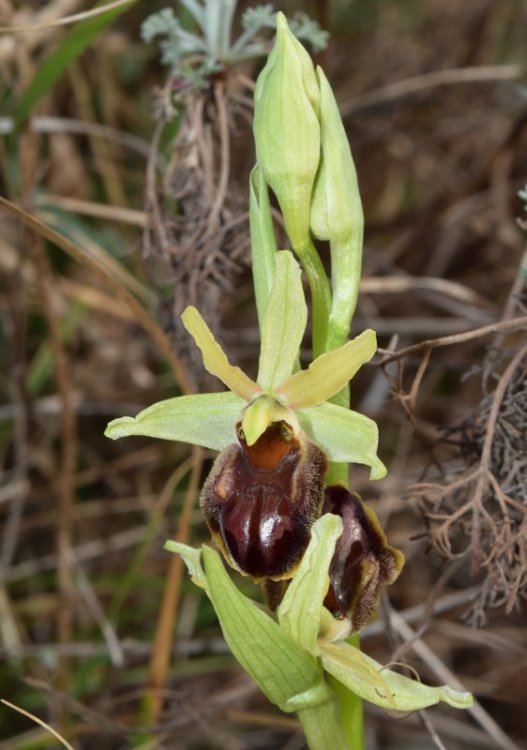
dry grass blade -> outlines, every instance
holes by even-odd
[[[458,691],[462,691],[466,689],[463,684],[434,652],[396,612],[392,610],[390,617],[393,627],[398,631],[402,638],[409,641],[412,649],[427,665],[439,679]],[[503,731],[479,703],[475,702],[471,708],[467,709],[478,723],[489,735],[496,742],[496,746],[504,750],[521,750]]]
[[[0,27],[0,34],[23,33],[42,30],[57,27],[69,25],[89,18],[94,17],[113,9],[135,2],[135,0],[115,0],[103,6],[102,6],[60,18],[49,22],[7,27]]]
[[[441,70],[398,81],[342,104],[341,109],[343,115],[347,116],[368,108],[386,103],[440,86],[494,82],[517,79],[523,74],[522,65],[511,64],[513,65],[477,66],[447,70]]]
[[[68,750],[75,750],[58,732],[45,722],[26,710],[4,699],[0,699],[0,702],[6,705],[12,709],[25,716],[33,721],[48,731]]]
[[[89,256],[79,247],[59,233],[11,202],[0,196],[0,206],[32,229],[38,234],[59,247],[78,262],[87,266],[106,279],[132,309],[138,322],[152,337],[171,366],[179,386],[184,393],[193,393],[193,387],[181,363],[172,350],[170,343],[163,331],[136,299],[119,283],[115,279],[110,270],[99,261]]]

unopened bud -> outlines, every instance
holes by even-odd
[[[274,47],[257,81],[255,96],[254,132],[258,162],[267,182],[277,197],[292,246],[295,250],[302,249],[309,240],[310,208],[312,190],[320,158],[320,128],[318,120],[318,86],[314,69],[309,55],[290,31],[283,13],[277,13],[277,33]]]

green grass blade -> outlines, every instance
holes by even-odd
[[[15,130],[19,130],[42,96],[47,92],[66,69],[116,18],[126,11],[135,0],[131,0],[128,4],[110,10],[82,21],[73,27],[64,37],[53,52],[51,52],[38,68],[36,74],[23,93],[14,113],[14,120]],[[94,7],[102,7],[109,3],[105,0]]]

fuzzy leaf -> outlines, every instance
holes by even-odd
[[[301,648],[316,656],[318,652],[316,642],[320,627],[321,614],[323,609],[323,601],[329,587],[329,577],[328,572],[336,542],[342,531],[342,521],[337,515],[326,514],[315,522],[311,531],[311,540],[303,556],[302,561],[289,586],[278,611],[279,623]]]
[[[323,354],[313,361],[307,370],[302,370],[291,375],[276,391],[284,397],[292,408],[300,408],[313,407],[326,401],[342,389],[356,373],[360,367],[371,359],[376,350],[376,336],[374,330],[368,329],[341,347]]]
[[[225,638],[234,655],[247,672],[253,677],[269,700],[286,712],[290,712],[317,705],[331,698],[329,690],[324,681],[322,672],[316,660],[300,648],[273,619],[240,592],[229,577],[218,554],[211,548],[203,546],[204,567],[209,589],[209,596],[213,604]]]
[[[307,320],[307,311],[302,284],[300,268],[289,251],[281,251],[275,254],[275,266],[274,281],[265,311],[262,333],[261,351],[259,361],[258,382],[263,389],[275,388],[292,374],[298,355]]]
[[[105,436],[115,439],[127,436],[138,435],[190,443],[219,451],[235,441],[235,423],[244,405],[244,401],[234,394],[229,392],[205,394],[178,397],[155,403],[142,411],[135,417],[121,417],[110,422],[105,431]]]
[[[185,309],[181,317],[184,326],[191,335],[202,354],[204,365],[207,371],[219,378],[229,389],[247,401],[262,389],[239,368],[231,365],[224,351],[213,335],[203,318],[195,307],[190,306]]]
[[[302,427],[311,441],[323,450],[331,461],[337,462],[365,464],[371,467],[370,479],[382,479],[386,474],[386,468],[377,456],[378,438],[378,429],[376,423],[368,417],[343,407],[328,403],[324,403],[312,408],[298,410],[296,414]]]
[[[469,708],[473,703],[473,696],[468,692],[458,692],[447,686],[431,687],[387,669],[358,649],[346,643],[320,643],[321,661],[326,670],[361,698],[386,709],[406,712],[423,709],[440,702],[444,702],[455,708]]]

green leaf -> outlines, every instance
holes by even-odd
[[[356,648],[348,644],[321,643],[320,648],[322,664],[326,670],[361,698],[389,710],[406,711],[420,710],[443,701],[455,708],[469,708],[473,703],[473,696],[468,692],[458,692],[447,686],[431,687],[382,667],[379,663]]]
[[[274,257],[277,250],[269,199],[268,190],[261,168],[257,165],[253,169],[250,176],[250,225],[252,264],[252,270],[258,318],[261,330],[270,292],[273,284],[275,263]]]
[[[129,4],[109,10],[88,18],[74,26],[63,38],[54,50],[48,54],[37,68],[35,75],[23,93],[14,113],[14,123],[17,130],[21,127],[39,100],[52,86],[60,76],[77,57],[117,18],[126,11],[135,0],[130,0]],[[103,7],[108,4],[105,0],[98,3],[95,7]]]
[[[257,381],[263,389],[274,389],[291,375],[298,357],[300,346],[307,322],[307,311],[301,278],[301,271],[291,252],[282,251],[275,254],[275,268],[274,281],[265,312],[261,335],[261,348]]]
[[[300,648],[273,619],[239,591],[229,577],[218,554],[211,548],[203,546],[204,567],[209,589],[209,595],[219,619],[224,636],[235,657],[258,684],[269,700],[286,712],[291,712],[318,705],[332,698],[316,660]]]
[[[323,354],[313,361],[307,369],[295,373],[277,388],[277,393],[285,398],[288,404],[293,408],[301,408],[312,407],[322,403],[341,390],[357,372],[360,367],[371,359],[376,350],[376,336],[374,330],[368,329],[341,347]]]
[[[386,474],[386,468],[377,456],[378,438],[378,429],[376,423],[369,418],[354,411],[330,403],[326,403],[315,407],[296,412],[301,426],[312,441],[325,452],[330,460],[336,462],[365,464],[371,467],[370,479],[382,479]]]
[[[190,306],[185,309],[181,317],[184,326],[191,335],[202,354],[204,365],[207,371],[219,378],[229,389],[247,401],[262,389],[239,368],[232,365],[229,361],[225,353],[200,314],[195,307]]]
[[[297,571],[294,576],[278,609],[279,622],[285,631],[306,651],[314,655],[318,655],[317,638],[319,633],[323,601],[329,586],[329,577],[328,573],[336,542],[342,531],[342,521],[337,515],[325,514],[313,524],[311,531],[311,539]]]
[[[121,417],[110,422],[104,434],[111,439],[118,439],[125,436],[138,435],[190,443],[219,451],[236,441],[235,424],[244,403],[238,396],[229,392],[204,394],[177,397],[156,403],[143,410],[135,417]]]

